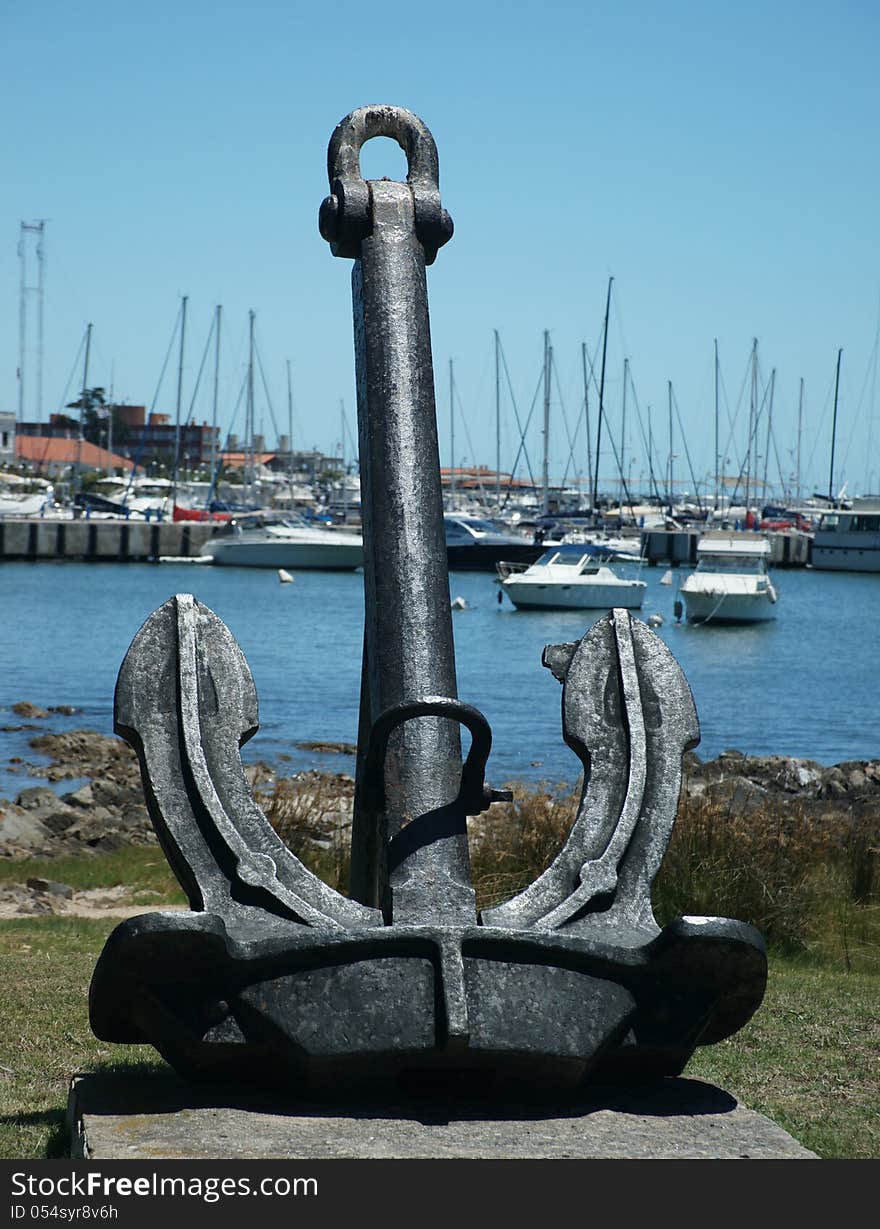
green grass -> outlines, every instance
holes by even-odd
[[[880,1075],[877,1058],[880,1048],[880,976],[876,973],[848,972],[840,965],[799,958],[771,956],[767,995],[760,1009],[746,1027],[723,1043],[698,1049],[688,1068],[688,1074],[700,1076],[734,1093],[745,1105],[770,1117],[822,1158],[880,1159]]]
[[[741,1032],[722,1044],[698,1050],[687,1073],[707,1079],[735,1094],[746,1105],[770,1117],[822,1157],[880,1158],[876,1058],[878,1043],[877,1007],[880,979],[876,973],[848,971],[838,960],[832,964],[774,955],[767,996],[759,1012]],[[87,993],[93,967],[115,920],[43,918],[0,922],[0,960],[4,973],[4,1027],[0,1036],[0,1158],[19,1159],[64,1155],[64,1113],[70,1076],[81,1071],[167,1069],[151,1046],[119,1046],[98,1041],[90,1032],[87,1015]]]
[[[96,961],[108,934],[119,919],[43,918],[0,922],[0,966],[3,970],[3,1028],[0,1034],[0,1159],[19,1159],[65,1155],[64,1117],[70,1076],[83,1071],[110,1070],[124,1063],[148,1068],[162,1062],[150,1047],[114,1045],[98,1041],[89,1030],[87,1011],[88,986]]]
[[[110,852],[89,855],[79,854],[54,858],[35,858],[17,861],[0,859],[0,883],[25,883],[28,878],[37,877],[64,883],[77,890],[126,886],[130,889],[130,901],[135,904],[185,904],[186,900],[160,848],[156,845],[123,847]]]

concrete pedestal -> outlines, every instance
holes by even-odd
[[[815,1156],[769,1119],[740,1105],[733,1096],[706,1082],[682,1077],[636,1088],[598,1088],[576,1103],[522,1104],[415,1098],[386,1105],[319,1103],[264,1096],[243,1098],[239,1088],[191,1085],[173,1075],[86,1074],[72,1079],[67,1112],[71,1156],[90,1159],[443,1159],[697,1159],[811,1158]]]

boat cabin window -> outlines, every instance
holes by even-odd
[[[880,531],[880,516],[874,515],[870,516],[860,515],[853,518],[853,529],[857,531],[870,532],[876,532]]]
[[[584,559],[592,557],[593,552],[585,550],[583,546],[576,544],[565,544],[549,548],[535,560],[537,564],[545,565],[554,564],[561,564],[572,566],[582,563]]]
[[[452,518],[444,517],[447,543],[469,542],[478,537],[487,534],[497,534],[503,531],[503,527],[488,520],[477,518]]]
[[[740,574],[763,573],[766,569],[766,562],[763,556],[717,554],[719,555],[701,554],[696,571],[718,573],[722,572]]]

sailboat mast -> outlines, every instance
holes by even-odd
[[[838,351],[836,371],[833,413],[830,469],[829,471],[829,488],[828,492],[829,500],[834,501],[833,484],[836,437],[838,405],[839,383],[842,348]]]
[[[672,384],[670,379],[668,382],[668,417],[669,439],[668,482],[668,498],[669,516],[672,517],[674,512],[673,489],[673,416],[672,393]]]
[[[348,482],[347,484],[348,470],[346,460],[345,415],[344,400],[340,398],[340,421],[342,465],[343,477],[343,522],[347,524],[348,516]]]
[[[586,442],[586,449],[588,472],[589,503],[591,512],[595,504],[595,495],[593,479],[591,452],[591,434],[589,408],[589,387],[587,353],[586,343],[582,341],[582,368],[583,372]]]
[[[245,446],[245,475],[246,489],[251,496],[253,490],[254,472],[254,329],[255,312],[251,309],[249,313],[249,357],[247,377],[246,433]]]
[[[215,353],[214,376],[212,411],[212,426],[210,460],[210,469],[212,484],[216,465],[217,437],[218,398],[219,386],[220,347],[222,306],[217,304],[215,319]]]
[[[628,370],[628,357],[624,358],[622,404],[621,427],[620,466],[621,493],[620,500],[621,513],[623,506],[624,496],[627,486],[625,479],[626,472],[625,461],[626,417],[626,405]]]
[[[755,421],[757,397],[757,339],[753,339],[751,362],[750,407],[746,460],[745,485],[745,499],[746,517],[748,517],[750,501],[751,473],[753,437],[755,429]]]
[[[603,330],[603,346],[600,379],[599,401],[596,454],[595,477],[595,496],[594,511],[598,501],[598,489],[602,422],[604,411],[604,390],[609,316],[610,308],[610,299],[613,277],[609,277],[606,300],[606,305]]]
[[[496,471],[495,494],[495,508],[497,514],[501,509],[500,480],[501,448],[501,422],[500,399],[500,340],[498,330],[494,329],[495,355],[495,392],[496,414]]]
[[[288,476],[291,508],[294,504],[293,436],[292,431],[293,409],[291,362],[287,358],[286,363],[287,389],[288,427]]]
[[[653,443],[652,420],[652,412],[650,404],[646,410],[648,425],[648,455],[649,477],[650,487],[659,498],[659,492],[656,481],[653,468]]]
[[[768,406],[768,418],[764,460],[762,500],[766,500],[767,496],[767,488],[769,457],[769,451],[771,443],[772,433],[772,418],[776,368],[774,367],[771,372],[770,388]]]
[[[450,443],[451,465],[450,473],[451,485],[451,493],[453,504],[456,492],[455,446],[454,423],[454,386],[453,359],[449,358],[449,386],[450,408]]]
[[[801,376],[799,391],[798,420],[796,463],[796,500],[799,506],[801,499],[801,453],[802,431],[803,400],[804,392],[804,380]]]
[[[79,427],[77,440],[76,489],[81,491],[82,485],[81,459],[82,453],[84,413],[86,402],[86,391],[88,387],[88,378],[91,336],[93,325],[89,322],[86,332],[83,377],[79,411]]]
[[[718,341],[714,338],[714,446],[715,462],[714,471],[715,475],[714,494],[714,508],[717,513],[719,506],[719,375],[718,352]]]
[[[173,477],[173,499],[176,504],[177,475],[180,463],[181,439],[181,420],[182,386],[185,340],[186,312],[188,297],[183,295],[181,307],[181,330],[179,352],[176,409],[175,454]]]
[[[551,380],[549,331],[544,330],[544,369],[543,373],[544,383],[543,451],[542,470],[542,515],[547,517],[549,510],[549,433]]]

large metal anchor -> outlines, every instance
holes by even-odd
[[[728,1037],[750,1018],[764,996],[766,959],[760,935],[744,923],[715,918],[682,918],[660,930],[649,894],[676,819],[683,752],[700,738],[688,682],[664,643],[624,610],[610,611],[577,643],[547,647],[543,661],[562,683],[563,736],[585,765],[582,798],[569,838],[550,867],[525,892],[477,916],[469,868],[466,820],[507,795],[484,785],[492,735],[483,715],[457,698],[440,480],[425,270],[453,230],[439,197],[436,147],[424,123],[403,109],[374,105],[351,113],[333,132],[328,155],[331,194],[321,207],[320,227],[335,255],[352,259],[364,551],[365,625],[350,898],[330,889],[285,848],[250,794],[239,749],[257,730],[257,699],[245,657],[219,618],[189,595],[177,595],[151,615],[130,646],[116,685],[115,728],[138,752],[149,810],[166,856],[189,897],[191,913],[157,913],[130,919],[113,931],[95,969],[90,994],[91,1027],[106,1041],[150,1042],[183,1074],[260,1076],[309,1090],[455,1070],[470,1083],[521,1081],[539,1091],[613,1078],[650,1078],[680,1073],[695,1047]],[[364,140],[393,136],[408,154],[408,182],[362,181],[358,156]],[[462,724],[472,740],[463,763],[459,744]]]

